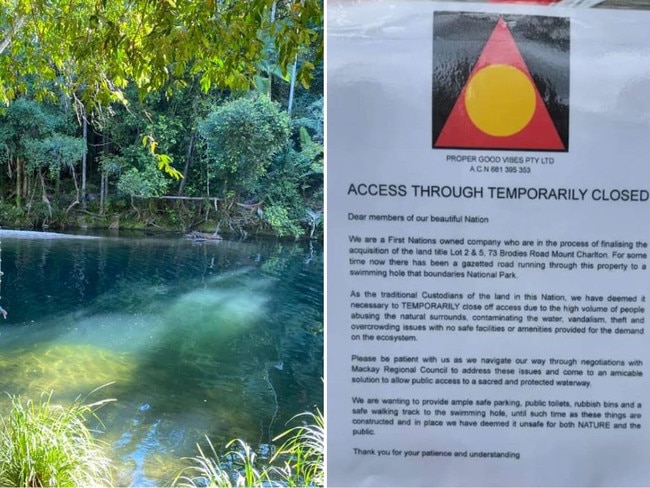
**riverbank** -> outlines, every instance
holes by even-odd
[[[0,225],[5,228],[27,231],[60,232],[105,232],[122,230],[176,234],[187,234],[194,232],[209,235],[217,234],[223,237],[240,239],[252,237],[277,238],[296,240],[323,240],[322,212],[308,212],[302,220],[295,219],[291,226],[284,230],[272,226],[265,220],[263,210],[253,209],[241,206],[226,213],[218,213],[208,205],[198,205],[198,202],[176,202],[172,201],[153,204],[141,208],[115,204],[116,210],[101,214],[91,209],[74,209],[69,212],[54,209],[51,213],[43,214],[35,210],[19,210],[6,203],[0,203]]]

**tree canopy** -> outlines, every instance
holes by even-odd
[[[322,59],[322,3],[318,0],[90,0],[0,0],[0,100],[6,102],[30,90],[40,99],[52,96],[60,90],[88,106],[97,107],[117,101],[126,102],[124,91],[131,81],[143,94],[156,90],[172,91],[185,85],[189,79],[198,79],[204,92],[213,87],[244,90],[251,86],[260,64],[266,57],[269,39],[277,56],[277,63],[283,73],[287,73],[298,55],[316,45],[315,60]],[[304,84],[309,84],[314,67],[313,61],[307,60],[301,64],[295,79]]]
[[[264,175],[273,157],[286,147],[290,133],[290,118],[264,95],[253,98],[240,98],[219,107],[206,118],[199,126],[200,133],[205,141],[207,158],[215,175],[223,184],[222,193],[232,192],[241,193],[255,186],[259,178]]]

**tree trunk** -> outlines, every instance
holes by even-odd
[[[22,209],[22,179],[21,162],[20,158],[16,158],[16,205],[18,209]]]
[[[23,15],[22,17],[16,18],[13,25],[8,33],[6,33],[4,38],[0,43],[0,54],[4,52],[8,48],[12,41],[14,36],[21,30],[26,20],[27,16]]]
[[[192,159],[194,143],[195,139],[195,133],[193,132],[190,139],[188,148],[186,158],[183,174],[183,177],[180,182],[178,193],[179,197],[183,193],[184,187],[188,177],[189,167]]]
[[[40,180],[42,188],[42,200],[45,205],[46,205],[50,219],[52,218],[52,210],[51,203],[47,195],[44,177],[42,170],[43,169],[39,169],[38,173],[39,173]]]
[[[290,84],[290,88],[288,104],[288,115],[290,116],[291,114],[294,96],[295,86],[296,73],[297,69],[298,57],[297,54],[292,68]]]
[[[87,147],[84,151],[82,158],[82,167],[81,190],[81,201],[82,207],[85,211],[86,207],[87,183]],[[85,107],[82,105],[82,124],[83,138],[85,143],[87,144],[88,128],[88,123],[86,115]]]
[[[100,215],[104,215],[107,200],[108,192],[108,174],[104,168],[101,175],[100,194]],[[104,155],[108,154],[110,149],[110,140],[105,130],[102,134],[102,151]]]
[[[270,71],[268,74],[268,95],[270,99],[272,99],[273,77],[273,75]],[[274,1],[271,8],[270,16],[270,20],[271,24],[275,23],[277,5],[277,1]]]
[[[107,175],[105,172],[101,174],[100,195],[100,209],[99,211],[100,215],[104,215],[105,203],[107,191]]]
[[[76,194],[76,200],[70,204],[68,208],[66,210],[66,214],[69,213],[69,212],[72,208],[80,203],[80,190],[77,181],[76,177],[76,173],[73,166],[70,167],[72,173],[73,181],[75,186]]]
[[[297,53],[296,55],[292,69],[291,79],[290,84],[290,88],[288,104],[288,115],[291,115],[294,96],[296,75],[298,59]],[[302,7],[304,7],[304,0],[301,0]]]
[[[30,193],[29,176],[30,176],[25,170],[25,163],[23,160],[21,163],[21,170],[23,177],[22,176],[23,184],[23,196],[27,197]]]

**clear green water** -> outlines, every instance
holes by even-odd
[[[99,412],[105,427],[100,437],[109,443],[118,469],[117,484],[142,486],[167,484],[181,467],[180,457],[196,455],[196,446],[207,434],[218,446],[237,436],[254,445],[267,445],[274,436],[286,429],[290,417],[323,403],[323,311],[323,253],[307,244],[282,244],[266,242],[195,242],[166,238],[39,239],[10,237],[2,233],[2,278],[0,303],[9,313],[8,320],[0,322],[0,391],[37,397],[41,392],[54,390],[54,399],[65,403],[106,383],[114,382],[87,399],[117,398]],[[7,409],[7,398],[0,398],[0,413]]]

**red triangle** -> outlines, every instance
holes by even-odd
[[[520,149],[525,150],[566,150],[553,122],[512,35],[503,18],[499,18],[496,26],[471,72],[468,79],[446,121],[433,147],[442,148]],[[530,123],[519,132],[510,136],[500,137],[487,134],[476,127],[470,119],[465,106],[465,94],[469,82],[476,73],[482,69],[493,64],[506,64],[517,68],[525,74],[533,85],[536,99],[536,107]]]
[[[491,3],[522,3],[527,4],[525,3],[540,4],[552,4],[557,2],[560,0],[490,0]]]

